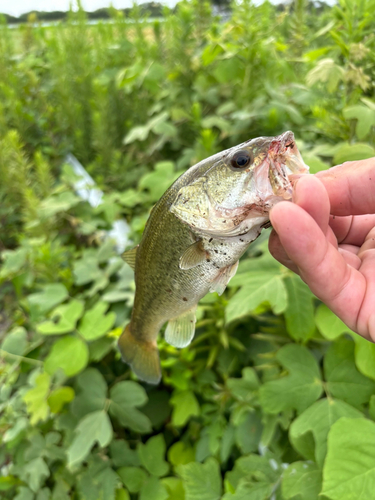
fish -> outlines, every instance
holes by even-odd
[[[194,337],[197,304],[208,292],[217,292],[220,296],[236,272],[239,260],[249,246],[260,234],[262,229],[270,226],[269,211],[280,200],[291,200],[294,180],[301,174],[308,173],[308,167],[304,162],[298,149],[292,132],[288,131],[276,137],[261,137],[252,139],[203,160],[190,168],[177,179],[154,206],[150,213],[139,245],[123,254],[124,260],[135,270],[135,297],[130,320],[119,339],[118,346],[124,361],[128,364],[139,379],[151,384],[158,384],[161,379],[161,370],[158,350],[156,341],[160,330],[166,322],[165,341],[179,349],[188,346]]]

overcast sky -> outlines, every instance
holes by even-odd
[[[0,12],[9,14],[15,16],[34,10],[41,11],[65,11],[69,10],[70,0],[0,0]],[[93,11],[99,8],[108,7],[111,2],[113,6],[117,8],[122,8],[131,7],[133,0],[82,0],[82,5],[86,11]],[[177,2],[177,0],[160,0],[160,2],[169,6],[174,6]],[[137,0],[137,3],[143,3],[151,0]]]

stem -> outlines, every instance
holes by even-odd
[[[14,354],[8,352],[1,349],[0,350],[0,357],[5,357],[15,360],[15,361],[24,362],[37,366],[42,366],[43,362],[39,360],[37,360]]]

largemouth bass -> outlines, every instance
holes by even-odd
[[[139,245],[124,254],[124,259],[134,268],[136,288],[134,304],[130,321],[119,339],[119,347],[124,361],[129,364],[137,376],[148,383],[157,384],[161,377],[160,361],[156,341],[160,328],[168,321],[164,337],[168,343],[179,348],[187,346],[193,339],[195,328],[195,313],[199,300],[209,292],[223,293],[229,281],[236,272],[239,260],[249,246],[269,224],[269,210],[279,201],[292,199],[293,175],[309,171],[296,147],[293,132],[286,132],[279,136],[256,138],[214,155],[190,168],[176,180],[152,209]]]

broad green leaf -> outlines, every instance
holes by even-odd
[[[169,477],[161,479],[162,484],[165,486],[169,496],[168,495],[167,500],[185,500],[185,493],[182,480],[178,478],[174,477]]]
[[[68,457],[68,463],[69,467],[74,467],[78,465],[86,458],[94,444],[98,443],[101,448],[106,446],[110,443],[113,434],[111,422],[106,412],[102,410],[99,410],[86,415],[80,422],[75,430],[76,434],[74,439],[67,451]]]
[[[117,383],[110,391],[110,400],[109,413],[114,417],[124,426],[129,428],[137,432],[143,433],[150,432],[151,428],[151,422],[147,416],[135,408],[135,406],[142,406],[147,400],[146,394],[143,388],[135,382],[131,381]]]
[[[18,493],[14,498],[14,500],[34,500],[34,496],[33,492],[28,488],[22,486],[18,488]]]
[[[259,380],[256,373],[254,369],[250,367],[247,367],[242,370],[242,378],[229,378],[226,383],[228,388],[230,392],[234,397],[244,401],[252,399],[254,393],[259,387]]]
[[[168,463],[164,460],[166,449],[166,447],[164,439],[163,434],[159,434],[159,435],[151,437],[145,444],[140,443],[138,449],[138,453],[142,464],[149,473],[157,477],[165,476],[169,472],[169,467]]]
[[[34,310],[39,313],[45,313],[65,300],[68,296],[68,292],[66,288],[63,284],[58,283],[54,284],[45,285],[43,291],[28,295],[27,299],[31,310]]]
[[[288,332],[293,339],[298,340],[305,341],[312,337],[314,333],[315,327],[313,300],[314,296],[313,295],[305,283],[301,280],[299,276],[291,275],[284,280],[288,295],[288,305],[284,313]]]
[[[28,344],[27,339],[27,333],[24,327],[16,327],[6,335],[1,345],[2,350],[12,354],[19,355],[23,354]]]
[[[294,448],[305,458],[315,461],[319,466],[323,465],[327,447],[327,436],[333,424],[342,417],[359,418],[364,418],[363,414],[343,401],[330,399],[323,399],[316,402],[312,405],[295,420],[293,422],[290,427],[289,434],[290,441]]]
[[[334,340],[346,332],[352,332],[325,304],[321,304],[317,309],[315,318],[316,324],[322,336],[329,340]]]
[[[41,203],[38,211],[41,217],[46,219],[52,217],[58,213],[67,211],[74,206],[78,204],[82,200],[72,192],[66,191],[61,193],[55,194],[44,200]]]
[[[178,441],[172,445],[168,450],[168,461],[174,466],[183,465],[194,461],[195,456],[194,449],[182,441]]]
[[[131,500],[130,497],[130,496],[127,490],[123,488],[119,489],[117,489],[116,492],[115,500]]]
[[[87,284],[93,281],[100,280],[103,276],[103,271],[99,267],[97,258],[93,256],[86,256],[81,259],[75,261],[73,267],[73,271],[75,279],[75,284],[79,286]]]
[[[11,441],[17,437],[21,432],[27,428],[29,424],[28,420],[24,417],[19,417],[16,421],[13,427],[10,428],[6,430],[7,431],[3,434],[2,441],[5,443]],[[0,485],[0,492],[1,490],[1,483]]]
[[[115,491],[119,482],[119,478],[115,471],[110,466],[105,466],[103,462],[96,461],[91,463],[77,478],[77,487],[80,500],[115,500]]]
[[[136,126],[131,129],[124,139],[124,144],[126,145],[136,141],[144,141],[148,136],[150,131],[148,126]]]
[[[131,466],[139,466],[141,463],[138,454],[137,450],[131,450],[127,441],[118,439],[111,442],[110,447],[110,455],[113,463],[116,467]]]
[[[71,402],[74,398],[75,394],[73,388],[66,386],[60,387],[51,392],[51,393],[48,397],[47,401],[49,406],[52,413],[59,413],[65,404]]]
[[[39,457],[32,460],[25,464],[23,470],[22,474],[25,478],[29,487],[32,491],[37,492],[43,483],[46,478],[50,476],[50,471],[45,461],[40,457]]]
[[[170,401],[174,408],[172,414],[172,421],[173,425],[178,426],[183,426],[188,422],[191,417],[200,415],[200,409],[199,404],[193,392],[188,390],[187,391],[177,392],[174,393],[171,398]]]
[[[281,473],[281,464],[276,461],[272,456],[262,456],[254,454],[249,454],[251,455],[241,457],[236,460],[234,467],[232,470],[226,473],[225,480],[226,484],[233,490],[237,490],[241,483],[245,482],[250,483],[254,481],[261,481],[261,483],[275,483],[278,479]]]
[[[359,336],[356,336],[355,339],[356,344],[355,349],[355,361],[357,368],[362,374],[371,379],[375,380],[375,344],[374,344]]]
[[[335,154],[333,160],[334,164],[338,165],[346,161],[353,161],[367,159],[375,156],[375,152],[374,148],[369,145],[365,143],[357,143],[355,144],[343,144],[340,148]]]
[[[257,412],[253,411],[248,413],[245,419],[236,427],[235,432],[235,437],[236,443],[239,448],[243,454],[254,452],[258,449],[263,429],[260,416]]]
[[[167,161],[163,161],[165,162],[160,162],[155,165],[155,169],[154,171],[143,176],[138,186],[142,189],[147,189],[151,196],[151,201],[157,201],[174,181],[184,172],[182,171],[176,172],[174,168],[174,163]]]
[[[372,127],[375,126],[375,111],[365,106],[359,104],[357,105],[349,106],[343,109],[343,115],[346,120],[357,119],[356,130],[356,134],[359,140],[363,140],[370,132]]]
[[[178,468],[178,472],[182,478],[186,495],[186,500],[220,500],[222,490],[220,469],[217,461],[213,458],[210,458],[203,464],[193,462],[185,465],[180,465]]]
[[[67,304],[61,305],[54,310],[51,314],[52,321],[46,321],[37,325],[37,331],[42,334],[47,335],[62,334],[71,332],[75,329],[76,323],[83,313],[84,307],[84,302],[77,300],[72,300]]]
[[[103,336],[110,330],[114,323],[116,319],[116,314],[112,312],[105,314],[108,308],[108,304],[104,302],[98,302],[94,307],[86,312],[83,317],[81,321],[78,329],[80,334],[88,341],[95,340]]]
[[[289,409],[295,409],[300,413],[311,405],[314,401],[318,399],[322,392],[322,384],[318,365],[314,357],[305,347],[291,344],[281,348],[277,353],[276,358],[288,371],[288,375],[273,381],[266,382],[260,389],[260,402],[264,411],[268,413],[278,413],[281,411]]]
[[[344,70],[341,66],[337,65],[333,59],[329,58],[321,59],[307,75],[306,78],[307,85],[311,86],[318,82],[322,82],[327,84],[327,89],[330,93],[335,91],[340,81],[342,81],[344,77]]]
[[[341,339],[331,345],[324,358],[324,370],[328,393],[336,398],[340,399],[356,407],[361,407],[362,404],[368,402],[371,396],[375,391],[375,383],[360,373],[356,368],[354,361],[354,350],[355,346],[354,341]]]
[[[140,491],[139,500],[167,500],[169,495],[167,489],[160,480],[156,477],[150,477],[142,486]]]
[[[88,360],[88,347],[83,341],[76,337],[71,336],[67,336],[61,338],[54,343],[50,352],[45,361],[45,370],[51,375],[55,373],[58,369],[62,369],[67,377],[70,377],[79,373],[86,367]]]
[[[265,483],[264,482],[252,483],[243,482],[239,484],[238,488],[234,494],[228,493],[223,496],[221,500],[267,500],[272,498],[272,493],[274,486],[273,484]]]
[[[226,320],[228,323],[236,319],[240,318],[249,314],[257,308],[261,303],[268,303],[275,314],[279,314],[285,310],[287,306],[287,294],[284,282],[280,275],[276,275],[272,273],[259,272],[250,274],[246,284],[236,293],[230,299],[226,311]]]
[[[322,486],[322,473],[315,464],[307,462],[295,462],[290,464],[283,474],[282,487],[282,493],[286,500],[292,499],[293,500],[317,500]]]
[[[49,393],[50,385],[50,375],[47,373],[42,373],[36,377],[35,382],[35,387],[31,389],[24,394],[23,399],[26,404],[28,413],[31,415],[30,423],[34,425],[40,421],[46,420],[49,414],[49,407],[47,403],[47,398]]]
[[[126,487],[130,493],[136,493],[140,491],[143,485],[146,481],[148,477],[146,472],[142,468],[136,467],[122,467],[116,471]]]
[[[25,264],[27,260],[28,253],[28,249],[21,247],[15,250],[7,250],[2,252],[1,256],[3,260],[0,271],[0,280],[5,279],[19,272]]]
[[[333,425],[328,437],[328,451],[323,470],[323,487],[322,494],[333,500],[367,500],[373,497],[375,486],[375,422],[364,419],[358,424],[358,419],[342,418]]]
[[[80,419],[89,413],[98,410],[104,409],[106,403],[107,391],[107,385],[105,380],[101,373],[94,368],[89,368],[77,376],[76,380],[78,388],[78,394],[71,405],[71,410],[74,416]]]

